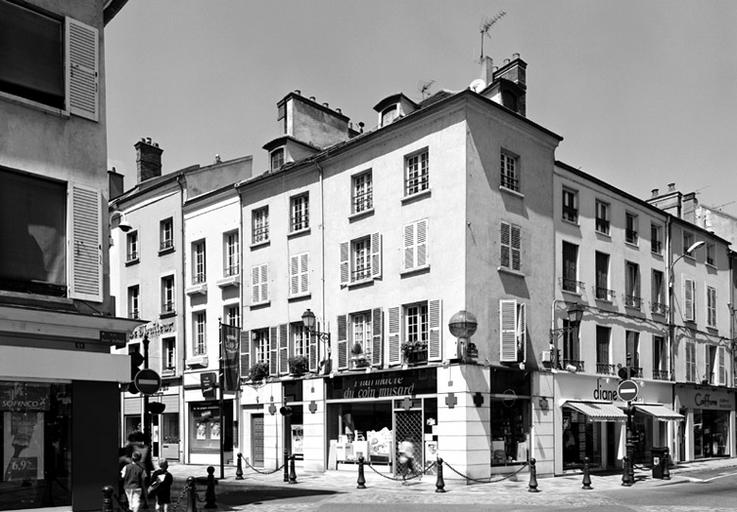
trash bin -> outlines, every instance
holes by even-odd
[[[668,447],[651,447],[652,463],[652,478],[657,479],[663,479],[663,474],[665,466],[667,463],[666,453],[668,452]]]

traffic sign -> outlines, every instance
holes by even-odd
[[[161,377],[154,370],[146,368],[141,370],[135,375],[134,382],[135,387],[142,393],[146,395],[150,395],[158,392],[161,386]]]
[[[639,386],[636,381],[630,380],[624,380],[618,385],[617,392],[618,396],[621,400],[629,402],[637,399],[639,395]]]

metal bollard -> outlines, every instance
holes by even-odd
[[[440,457],[438,457],[436,463],[437,471],[436,488],[435,493],[445,493],[445,484],[443,474],[443,459]]]
[[[288,465],[289,459],[289,455],[287,450],[284,450],[283,455],[284,464],[283,469],[283,482],[288,482],[289,480],[289,476],[288,472],[289,470]]]
[[[666,447],[663,459],[665,459],[661,463],[664,465],[663,468],[662,478],[665,480],[671,480],[669,465],[670,467],[670,462],[669,449],[670,448]]]
[[[112,499],[114,491],[112,486],[103,486],[102,491],[103,495],[102,512],[113,512],[113,499]]]
[[[536,474],[536,459],[532,457],[529,461],[530,468],[529,469],[529,479],[528,492],[539,492]]]
[[[289,480],[289,484],[296,484],[297,482],[297,478],[295,466],[295,456],[293,453],[290,458],[290,463]]]
[[[589,461],[589,457],[584,457],[583,472],[582,489],[588,490],[592,490],[590,474]]]
[[[624,486],[628,486],[628,487],[632,485],[631,476],[629,466],[629,458],[625,456],[623,459],[623,473],[621,485]]]
[[[187,507],[186,512],[197,512],[197,497],[195,483],[195,478],[191,476],[186,479],[187,499]]]
[[[207,484],[205,498],[206,504],[205,502],[204,508],[208,509],[217,508],[216,501],[215,491],[215,487],[216,483],[214,475],[215,469],[213,466],[208,466],[207,471]]]
[[[242,453],[239,452],[237,455],[237,464],[236,475],[235,479],[238,480],[243,480],[243,476],[242,457]]]
[[[359,455],[358,462],[358,472],[357,485],[357,489],[366,489],[365,482],[366,482],[364,474],[364,457]]]

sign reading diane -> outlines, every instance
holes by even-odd
[[[621,400],[629,402],[637,399],[639,395],[639,385],[635,381],[627,379],[621,382],[617,389],[617,394]]]
[[[151,369],[142,369],[134,376],[134,383],[138,390],[145,395],[150,395],[159,391],[161,384],[161,378],[158,373]]]

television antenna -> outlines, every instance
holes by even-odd
[[[418,90],[421,94],[423,101],[426,97],[426,93],[429,97],[429,90],[435,82],[435,80],[428,80],[430,81],[420,82],[418,84]]]
[[[490,33],[492,26],[498,22],[502,17],[506,15],[506,11],[501,11],[494,16],[485,19],[480,26],[481,46],[480,61],[483,61],[484,55],[484,36],[491,38]]]

